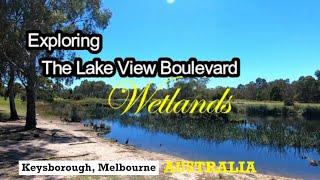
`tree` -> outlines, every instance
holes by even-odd
[[[320,102],[320,84],[314,77],[310,76],[305,76],[307,77],[301,76],[298,81],[293,82],[293,84],[295,91],[295,99],[302,102]]]
[[[36,1],[30,0],[9,0],[0,2],[1,11],[6,12],[4,20],[8,27],[4,37],[14,37],[14,40],[11,39],[7,41],[15,46],[16,53],[20,53],[21,57],[22,57],[16,65],[17,70],[21,72],[26,89],[27,109],[25,129],[32,129],[36,127],[36,111],[35,107],[36,93],[36,82],[39,72],[36,61],[41,56],[47,55],[43,50],[37,50],[29,51],[24,48],[26,42],[25,35],[26,31],[34,29],[39,30],[43,33],[51,33],[59,29],[67,32],[71,32],[78,29],[90,33],[94,32],[98,29],[103,29],[107,27],[111,15],[110,11],[101,9],[101,0],[79,0],[73,1],[51,0]],[[61,51],[51,55],[58,55],[61,60],[65,54]],[[2,48],[5,44],[0,44]]]
[[[15,70],[13,65],[11,64],[10,63],[9,78],[8,88],[9,96],[10,112],[10,118],[8,119],[15,120],[19,119],[18,112],[17,114],[15,103],[15,88],[14,84],[15,78]]]
[[[5,94],[9,97],[10,111],[10,118],[8,119],[14,120],[19,119],[16,109],[14,98],[15,98],[15,90],[14,86],[15,78],[15,66],[14,59],[19,57],[14,52],[15,49],[10,42],[14,36],[7,36],[7,33],[10,29],[9,23],[7,18],[7,14],[9,14],[10,10],[1,5],[6,2],[2,1],[0,3],[0,40],[1,44],[0,49],[0,57],[1,61],[0,65],[1,69],[0,71],[1,79],[8,79],[7,88],[7,92],[9,92]]]
[[[19,117],[16,110],[15,101],[15,94],[16,96],[15,87],[15,78],[16,74],[14,64],[10,62],[14,60],[10,59],[16,57],[14,53],[9,53],[14,55],[11,56],[13,57],[9,57],[3,50],[0,51],[1,61],[1,71],[0,75],[1,75],[2,82],[7,82],[7,90],[4,94],[5,98],[9,97],[10,115],[9,119],[11,120],[15,120],[19,119]],[[10,45],[7,45],[6,51],[12,50]]]
[[[107,96],[107,92],[110,92],[112,88],[112,86],[108,84],[107,84],[103,81],[91,81],[85,80],[81,82],[80,86],[76,86],[74,89],[74,97],[75,95],[76,99],[80,99],[84,97],[89,97],[104,98]]]
[[[266,90],[267,90],[267,86],[268,84],[266,80],[262,78],[257,78],[256,81],[257,94],[256,95],[256,100],[266,100],[268,99],[268,95],[266,94],[268,94]]]
[[[283,101],[286,97],[287,96],[286,92],[288,92],[290,90],[289,85],[290,87],[290,83],[289,79],[279,79],[269,82],[269,86],[270,90],[269,89],[270,95],[269,93],[270,99],[270,100],[279,101]]]
[[[178,98],[184,99],[189,98],[201,98],[201,96],[204,96],[206,92],[206,84],[208,83],[209,79],[207,78],[178,78],[174,84],[174,88],[181,88],[181,90],[180,94]]]
[[[258,89],[261,89],[266,87],[267,85],[267,81],[265,79],[261,78],[257,78],[256,81],[256,85]]]
[[[282,100],[283,98],[281,94],[281,90],[280,87],[276,86],[273,86],[270,93],[270,100],[275,100],[273,101]]]
[[[252,81],[250,83],[246,85],[245,95],[246,99],[255,100],[257,96],[257,88],[256,84]]]
[[[318,69],[317,71],[316,69],[315,75],[317,78],[317,80],[320,80],[320,69]]]

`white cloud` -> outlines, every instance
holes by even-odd
[[[176,0],[166,0],[168,4],[173,4],[175,1]]]

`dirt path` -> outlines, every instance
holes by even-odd
[[[140,150],[134,147],[119,144],[110,140],[105,140],[96,136],[96,133],[87,127],[83,127],[80,123],[69,123],[58,120],[51,120],[38,117],[38,129],[33,131],[23,131],[24,120],[14,121],[0,121],[0,179],[6,178],[7,179],[26,178],[18,175],[18,168],[17,164],[18,160],[158,160],[162,161],[167,160],[182,160],[179,158],[168,155]],[[286,179],[273,176],[257,174],[182,174],[177,174],[169,175],[161,174],[160,176],[154,177],[134,177],[140,179]],[[123,176],[119,177],[90,177],[86,176],[86,179],[115,179],[119,178],[130,179],[132,178]],[[83,176],[71,177],[69,178],[82,179]],[[43,179],[49,177],[33,177],[37,179]],[[53,177],[56,179],[61,177]]]

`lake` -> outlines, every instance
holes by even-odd
[[[186,119],[182,117],[170,117],[142,115],[136,115],[130,114],[127,116],[121,116],[121,118],[113,117],[102,119],[89,119],[82,122],[85,124],[90,124],[96,126],[103,124],[111,126],[111,132],[103,134],[105,138],[118,140],[119,143],[124,143],[127,139],[129,144],[145,150],[169,154],[181,157],[188,160],[194,160],[217,161],[221,160],[240,161],[255,161],[256,169],[259,173],[271,174],[308,179],[320,179],[320,167],[310,165],[311,160],[320,160],[320,125],[319,121],[308,121],[300,119],[288,119],[272,118],[246,117],[246,121],[239,123],[221,122],[202,120],[195,117]]]

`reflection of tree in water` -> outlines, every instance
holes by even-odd
[[[160,132],[172,134],[176,134],[185,139],[204,139],[216,143],[220,143],[229,140],[236,142],[245,142],[249,147],[265,145],[272,149],[282,152],[284,151],[286,147],[292,147],[297,149],[299,151],[314,148],[320,153],[320,125],[315,122],[309,122],[304,120],[276,119],[275,118],[271,119],[250,119],[241,123],[236,123],[223,120],[215,120],[215,121],[201,115],[188,116],[166,115],[157,115],[141,114],[137,116],[129,115],[120,117],[121,124],[125,126],[139,126],[153,132]]]

